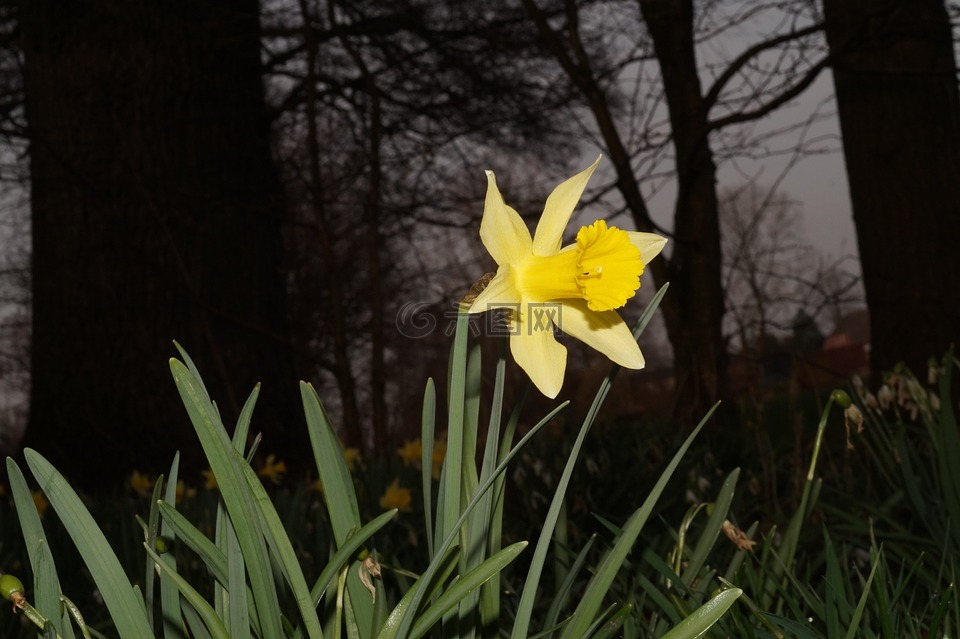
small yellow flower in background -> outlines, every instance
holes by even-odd
[[[311,483],[309,489],[321,495],[324,493],[322,481],[318,478]]]
[[[379,501],[380,506],[385,510],[389,510],[395,508],[401,511],[410,511],[412,502],[412,494],[410,490],[399,486],[399,479],[395,479],[387,488]]]
[[[422,467],[422,444],[420,439],[408,440],[404,445],[396,451],[397,455],[401,458],[405,465],[420,468]],[[443,439],[434,440],[433,451],[431,461],[431,474],[434,479],[439,479],[446,452],[446,441]]]
[[[359,449],[349,447],[343,449],[343,456],[349,472],[353,472],[358,468],[363,469],[363,464],[362,457]]]
[[[178,504],[183,498],[193,498],[196,494],[196,489],[187,486],[183,480],[179,480],[176,486],[175,499]]]
[[[31,495],[34,503],[40,517],[43,517],[45,512],[48,508],[49,504],[42,491],[38,490],[32,490]]]
[[[646,363],[631,331],[615,310],[623,306],[637,291],[645,265],[660,253],[667,240],[655,234],[623,231],[600,220],[578,230],[575,243],[561,248],[562,236],[591,175],[599,163],[600,157],[593,165],[557,186],[548,198],[533,238],[518,212],[505,204],[492,171],[487,171],[488,186],[480,233],[482,242],[498,265],[497,273],[469,307],[470,314],[499,308],[507,309],[511,316],[510,347],[515,360],[544,395],[555,399],[563,383],[566,361],[566,348],[555,340],[554,327],[582,341],[625,368],[640,369]]]
[[[204,488],[211,490],[216,489],[218,485],[217,481],[211,469],[207,469],[200,472],[202,476],[203,476],[205,480],[204,484]]]
[[[422,457],[422,450],[421,439],[417,439],[408,441],[400,448],[396,452],[406,466],[420,466]]]
[[[446,453],[447,444],[445,439],[440,440],[435,440],[433,449],[431,474],[434,479],[439,479],[441,474],[442,469]]]
[[[287,471],[284,460],[276,461],[275,454],[269,454],[266,459],[262,468],[258,471],[258,475],[263,478],[268,480],[278,486],[282,481],[283,477]]]
[[[153,480],[147,475],[141,473],[137,470],[134,470],[128,479],[128,484],[132,491],[141,497],[146,497],[150,496],[153,485]]]

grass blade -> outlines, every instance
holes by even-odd
[[[144,547],[147,553],[154,561],[162,576],[172,580],[187,602],[200,617],[204,625],[213,639],[232,639],[211,605],[178,573],[170,568],[166,563],[162,562],[154,550],[145,545]]]
[[[433,451],[435,432],[436,400],[436,391],[433,379],[428,378],[424,393],[421,423],[421,481],[424,509],[425,531],[428,554],[431,561],[434,557],[434,530],[432,496],[433,486]]]
[[[280,618],[278,597],[269,562],[264,534],[259,525],[256,509],[247,491],[241,468],[246,463],[234,448],[211,402],[206,397],[198,381],[182,362],[172,359],[170,365],[174,380],[217,482],[224,504],[232,522],[242,551],[260,625],[264,639],[283,639],[284,635]]]
[[[458,537],[458,530],[477,504],[479,500],[491,487],[505,470],[510,462],[540,431],[558,413],[569,403],[565,402],[552,411],[530,430],[512,450],[508,453],[497,467],[494,472],[478,489],[477,495],[467,506],[451,532],[446,537],[437,552],[444,555],[454,544],[454,539]],[[436,560],[430,563],[415,587],[411,589],[412,593],[410,608],[417,610],[425,595],[427,586],[440,567]],[[401,637],[406,637],[413,623],[411,614],[403,614],[399,621],[396,634]]]
[[[623,528],[623,532],[613,547],[602,560],[588,586],[585,594],[578,606],[573,620],[565,628],[561,638],[566,639],[574,639],[584,636],[600,608],[604,597],[630,551],[643,526],[646,522],[666,485],[688,448],[716,409],[716,404],[705,416],[679,449],[648,495],[643,504],[629,519]]]
[[[73,639],[73,632],[68,619],[60,613],[60,587],[53,558],[50,552],[48,542],[38,513],[26,481],[18,466],[11,458],[7,458],[7,475],[30,564],[34,574],[34,606],[47,619],[51,620],[56,631],[66,638]],[[45,559],[41,561],[41,555],[48,555]]]
[[[78,550],[92,577],[115,624],[118,635],[123,639],[141,639],[152,635],[146,616],[142,600],[137,599],[130,585],[129,580],[106,538],[76,493],[58,471],[36,451],[28,448],[23,451],[26,461],[45,496],[57,514]]]
[[[181,609],[179,592],[170,580],[160,580],[160,594],[163,630],[165,639],[182,639],[185,630],[181,618]],[[179,452],[174,457],[168,477],[164,499],[168,504],[176,504],[176,500],[179,466]],[[161,515],[160,534],[173,544],[176,537],[172,529]],[[160,554],[160,558],[171,570],[177,570],[176,559],[173,553]],[[160,513],[160,504],[158,503],[156,512]]]
[[[620,368],[614,365],[602,383],[584,420],[557,485],[535,549],[516,613],[511,639],[526,639],[529,634],[529,628],[540,580],[569,483],[582,446],[609,391],[610,387]],[[635,340],[642,333],[667,289],[666,284],[658,292],[642,314],[635,327],[633,333]]]
[[[435,602],[420,615],[411,630],[411,639],[420,639],[441,617],[492,577],[497,574],[517,556],[529,543],[519,542],[508,547],[491,557],[469,572],[460,576],[456,582],[439,596]]]
[[[663,635],[661,639],[695,639],[702,636],[714,625],[742,594],[742,590],[735,588],[731,588],[721,592],[687,617],[675,627]]]

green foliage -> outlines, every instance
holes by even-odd
[[[308,489],[269,492],[250,463],[260,438],[249,445],[249,429],[259,389],[255,387],[230,434],[187,354],[170,368],[217,484],[196,499],[177,502],[179,458],[151,489],[139,554],[110,538],[117,532],[98,524],[86,503],[36,450],[24,453],[28,469],[60,522],[41,519],[26,477],[12,459],[7,462],[8,480],[33,583],[24,589],[23,617],[49,637],[217,637],[390,639],[402,637],[525,638],[856,637],[948,636],[960,626],[953,601],[954,557],[959,548],[952,518],[960,473],[943,449],[957,444],[956,422],[947,399],[938,405],[903,371],[904,395],[918,405],[916,423],[869,409],[862,459],[875,465],[888,499],[848,504],[818,469],[827,430],[846,401],[840,392],[830,396],[819,422],[802,491],[782,530],[755,521],[743,531],[737,525],[739,468],[727,474],[709,503],[694,503],[682,517],[654,508],[676,485],[674,475],[709,416],[689,435],[648,488],[625,491],[632,513],[620,525],[597,515],[598,531],[586,536],[567,510],[579,487],[575,471],[617,369],[604,379],[573,440],[556,461],[558,473],[546,511],[528,543],[514,537],[531,529],[506,507],[509,485],[504,472],[520,460],[531,464],[531,444],[567,405],[557,406],[525,433],[518,433],[525,394],[508,411],[504,405],[505,347],[500,344],[485,430],[481,427],[481,351],[468,342],[468,316],[459,317],[448,375],[445,428],[437,428],[437,387],[429,380],[423,397],[418,505],[422,518],[391,508],[371,518],[369,482],[386,477],[372,461],[365,482],[356,484],[337,435],[313,387],[301,384],[301,397],[324,507]],[[78,586],[62,534],[80,555],[106,609],[88,622],[65,593]],[[434,440],[446,431],[446,453],[438,482],[433,478]],[[941,368],[940,395],[949,397],[952,355]],[[659,302],[658,296],[634,329],[638,337]],[[132,517],[120,504],[107,518],[115,522]],[[414,535],[425,543],[414,550],[398,540]],[[614,469],[630,464],[629,448]],[[837,505],[820,503],[827,493]]]

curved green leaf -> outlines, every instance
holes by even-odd
[[[721,592],[692,613],[672,629],[663,635],[662,639],[695,639],[701,636],[714,625],[742,594],[742,590],[734,587]]]
[[[230,635],[211,605],[175,570],[170,567],[167,563],[162,561],[159,555],[151,548],[145,544],[144,547],[147,553],[153,560],[163,576],[171,580],[176,586],[185,599],[193,608],[201,618],[206,628],[214,639],[230,639]]]
[[[484,583],[499,572],[519,555],[529,543],[525,541],[516,543],[502,550],[483,562],[478,566],[461,577],[437,598],[437,600],[418,617],[411,630],[411,639],[420,639],[446,612],[450,610]]]
[[[65,479],[47,460],[34,450],[28,448],[24,450],[25,459],[44,494],[66,529],[91,575],[115,624],[118,635],[123,639],[141,639],[152,636],[142,601],[137,598],[121,565],[104,535],[78,496]]]

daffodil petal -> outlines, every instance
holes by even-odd
[[[547,322],[548,328],[537,329],[530,322],[522,321],[519,325],[514,327],[515,333],[510,340],[511,352],[516,362],[527,374],[536,387],[546,396],[552,399],[557,396],[563,384],[566,362],[566,348],[555,339],[552,324]]]
[[[629,328],[616,311],[591,311],[584,300],[565,300],[560,311],[559,324],[561,330],[607,356],[614,362],[626,368],[639,369],[644,367],[645,361],[638,345]]]
[[[656,234],[640,232],[627,232],[631,243],[640,251],[641,260],[645,266],[659,254],[666,244],[668,239]]]
[[[514,284],[514,278],[509,265],[504,265],[499,267],[495,276],[475,299],[469,309],[468,313],[481,313],[496,308],[506,307],[519,309],[520,295]]]
[[[598,165],[602,156],[600,156],[591,166],[557,186],[549,196],[545,204],[544,210],[536,229],[533,241],[533,251],[535,255],[551,255],[557,253],[561,247],[562,237],[572,214],[592,174]]]
[[[480,237],[485,247],[498,265],[515,264],[527,257],[531,250],[531,240],[529,231],[519,214],[513,209],[505,204],[497,186],[493,171],[487,171],[488,185],[483,216],[480,228]]]

